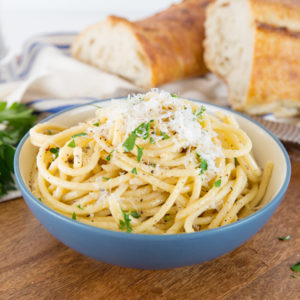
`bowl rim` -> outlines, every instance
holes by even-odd
[[[67,217],[52,209],[36,198],[31,192],[23,180],[19,167],[19,157],[23,146],[29,137],[29,130],[24,136],[19,143],[16,150],[14,158],[14,167],[16,182],[24,198],[28,198],[34,202],[41,209],[54,217],[59,218],[62,222],[66,222],[72,226],[76,226],[80,229],[89,231],[93,233],[122,239],[160,241],[164,240],[168,241],[173,240],[188,240],[203,237],[233,229],[240,225],[246,225],[279,203],[280,203],[288,187],[291,175],[291,165],[289,156],[284,146],[276,136],[258,122],[243,114],[226,107],[221,106],[201,100],[184,97],[179,97],[181,98],[202,104],[212,106],[221,110],[224,110],[241,117],[249,121],[260,128],[276,142],[284,156],[286,167],[286,176],[279,191],[277,193],[267,205],[250,215],[240,220],[227,225],[211,229],[190,233],[162,234],[129,233],[116,231],[97,227],[80,222]],[[101,102],[126,99],[128,97],[118,97],[114,98],[107,98],[94,100],[87,103],[72,106],[51,115],[40,121],[39,123],[44,123],[60,115],[75,109]]]

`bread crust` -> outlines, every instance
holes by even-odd
[[[105,22],[110,22],[115,25],[120,24],[128,27],[137,40],[140,46],[142,59],[145,60],[151,71],[151,78],[149,83],[145,87],[153,87],[176,80],[188,77],[203,75],[208,72],[203,60],[203,51],[205,8],[212,0],[186,0],[178,4],[173,5],[167,9],[148,18],[135,22],[131,22],[125,19],[114,16],[109,16]],[[80,60],[83,60],[79,53],[78,46],[89,31],[103,25],[103,21],[99,23],[91,26],[78,35],[71,48],[71,52],[74,57]],[[92,63],[91,61],[84,62]]]
[[[300,0],[248,0],[251,10],[252,23],[248,25],[253,27],[254,41],[251,71],[247,91],[240,99],[236,99],[231,95],[229,82],[226,76],[222,78],[218,71],[213,58],[209,54],[205,54],[205,61],[210,70],[215,73],[224,80],[229,89],[229,101],[235,109],[246,111],[249,113],[257,114],[268,113],[272,112],[278,115],[292,115],[299,114],[300,110]],[[213,4],[207,8],[208,16],[213,6]]]

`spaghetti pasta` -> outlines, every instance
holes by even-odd
[[[219,112],[214,115],[207,113],[205,107],[162,91],[153,90],[147,93],[131,96],[126,100],[112,100],[96,110],[96,116],[92,119],[70,128],[47,123],[38,124],[30,130],[31,143],[39,148],[32,179],[32,193],[51,208],[80,222],[102,228],[136,233],[169,234],[197,231],[214,228],[232,223],[254,212],[263,200],[273,168],[273,162],[267,162],[264,173],[257,164],[251,153],[252,145],[251,141],[232,116]]]

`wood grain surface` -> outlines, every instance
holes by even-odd
[[[294,148],[289,150],[292,161],[292,175],[291,182],[286,195],[276,212],[263,228],[256,235],[243,245],[231,253],[209,262],[189,267],[157,271],[139,270],[119,267],[99,262],[84,256],[65,246],[49,234],[40,224],[27,207],[22,198],[0,204],[0,299],[159,299],[267,299],[282,300],[289,299],[300,300],[300,272],[296,273],[296,278],[292,277],[290,266],[300,261],[300,162],[299,149]],[[290,235],[291,239],[287,241],[279,241],[276,237]]]

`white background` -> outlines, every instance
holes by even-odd
[[[12,52],[17,53],[20,51],[25,40],[30,37],[41,33],[65,31],[79,31],[89,25],[97,22],[103,19],[106,15],[113,14],[129,18],[131,20],[139,19],[152,14],[160,10],[167,8],[171,3],[180,2],[179,0],[0,0],[0,22],[6,43]]]

